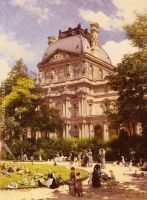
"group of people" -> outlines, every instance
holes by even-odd
[[[88,166],[92,166],[93,164],[93,158],[92,151],[89,149],[88,151],[86,150],[77,154],[73,153],[75,152],[70,152],[68,160],[72,163],[70,164],[76,163],[80,166],[86,167]]]
[[[77,172],[75,172],[75,167],[71,167],[71,170],[69,180],[69,191],[70,195],[75,196],[77,195],[79,197],[83,196],[83,193],[82,180],[80,176],[80,172],[75,173]]]
[[[4,163],[0,165],[0,175],[4,176],[9,177],[13,176],[15,174],[20,175],[20,180],[16,182],[14,181],[10,182],[6,187],[10,189],[22,188],[31,187],[47,187],[53,189],[59,187],[63,182],[62,178],[58,176],[53,173],[49,172],[48,174],[36,173],[35,174],[27,168],[22,166],[20,167],[12,163],[13,164],[6,164]]]
[[[115,176],[112,170],[111,169],[109,175],[103,172],[102,170],[102,166],[99,162],[98,164],[95,164],[92,172],[89,177],[88,183],[90,187],[94,188],[98,188],[101,187],[102,182],[109,182],[110,184],[110,181],[116,182]],[[79,197],[83,196],[83,181],[81,177],[79,172],[76,173],[75,168],[76,167],[71,167],[70,177],[69,182],[69,194],[73,196],[77,196]]]
[[[63,181],[61,177],[57,177],[54,173],[48,173],[48,174],[47,178],[43,178],[38,180],[38,186],[41,187],[46,187],[52,189],[58,188],[63,182]]]
[[[14,166],[16,165],[12,166],[14,165],[8,166],[7,166],[4,164],[3,163],[0,167],[0,171],[2,175],[9,176],[13,173],[15,173],[19,175],[29,174],[30,172],[27,168],[19,167]]]

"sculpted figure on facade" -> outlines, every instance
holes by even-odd
[[[97,71],[97,80],[102,80],[103,78],[103,73],[102,69],[98,68]]]
[[[79,65],[75,65],[74,70],[74,72],[75,78],[79,78],[80,77],[80,73],[82,72],[80,72],[81,68],[80,70],[81,66]]]
[[[57,81],[57,77],[56,73],[54,69],[52,69],[50,73],[51,77],[51,81],[56,82]]]
[[[89,63],[85,62],[83,62],[82,67],[82,73],[85,77],[87,75],[88,67],[89,67]]]
[[[91,29],[91,47],[94,48],[98,47],[98,39],[99,25],[96,23],[92,23],[91,25],[90,23]]]
[[[73,75],[73,71],[72,66],[71,64],[67,64],[66,69],[65,68],[66,74],[68,79],[72,79]]]
[[[90,79],[93,79],[93,67],[94,66],[90,65],[88,67],[88,75]]]
[[[91,46],[93,47],[97,47],[97,34],[98,33],[94,32],[93,33],[91,36]]]

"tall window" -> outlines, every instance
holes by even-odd
[[[89,106],[89,115],[92,115],[92,103],[90,103]]]
[[[73,106],[73,110],[72,114],[73,112],[73,117],[77,117],[78,115],[79,108],[78,107],[78,103],[74,103]]]

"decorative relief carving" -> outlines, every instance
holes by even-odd
[[[53,68],[50,73],[50,77],[51,81],[56,82],[57,80],[57,75],[55,70]]]
[[[97,78],[95,79],[100,80],[104,79],[103,78],[103,70],[101,68],[97,68]]]
[[[67,78],[70,79],[73,77],[73,66],[71,64],[67,64],[65,69],[65,73]]]
[[[88,70],[88,78],[92,80],[93,78],[93,66],[91,65],[89,65]]]
[[[88,67],[89,67],[89,63],[85,62],[83,62],[82,67],[82,75],[84,75],[84,77],[87,73]]]
[[[74,68],[74,74],[75,78],[79,78],[81,73],[81,66],[79,65],[75,65]]]
[[[60,52],[55,54],[50,58],[49,62],[54,62],[63,60],[69,58],[69,55],[66,53]]]

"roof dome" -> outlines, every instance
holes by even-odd
[[[42,62],[44,62],[49,57],[57,50],[61,50],[70,52],[80,54],[87,53],[91,54],[101,60],[110,64],[111,62],[111,61],[107,53],[99,46],[96,49],[92,50],[92,49],[89,42],[87,38],[84,37],[80,34],[72,36],[71,36],[60,39],[56,41],[49,45],[49,46],[45,52],[43,57]]]
[[[97,49],[93,50],[91,49],[90,53],[99,59],[107,63],[111,64],[111,60],[108,54],[107,53],[102,47],[98,46]]]

